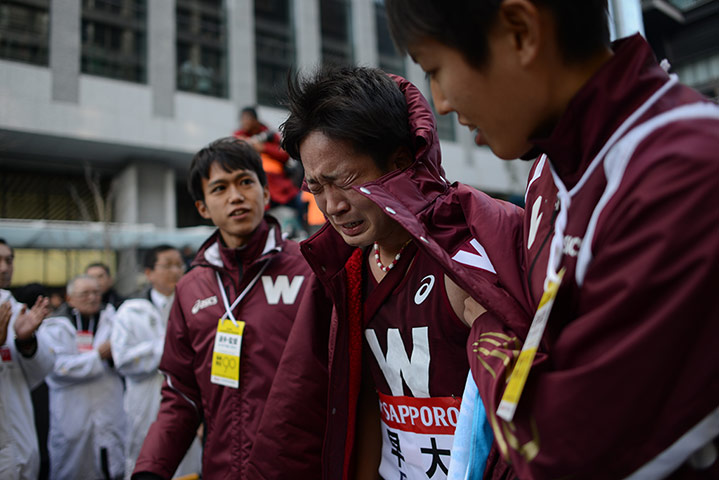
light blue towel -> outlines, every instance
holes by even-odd
[[[486,466],[487,459],[493,440],[493,432],[486,416],[485,409],[476,385],[470,372],[467,379],[461,405],[457,426],[455,432],[447,480],[481,480]]]

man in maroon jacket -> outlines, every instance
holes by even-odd
[[[533,322],[518,327],[490,318],[474,323],[468,352],[474,378],[491,420],[498,444],[521,478],[719,478],[716,438],[719,433],[719,302],[715,301],[719,277],[719,108],[660,69],[645,41],[638,35],[610,44],[605,1],[462,0],[439,2],[427,0],[386,0],[393,37],[428,74],[438,112],[457,111],[460,122],[476,131],[476,143],[488,145],[500,158],[537,157],[527,188],[523,240],[524,268],[535,314]]]
[[[281,363],[257,437],[249,470],[254,478],[373,479],[378,478],[447,479],[450,452],[468,370],[465,348],[470,326],[463,321],[466,290],[472,285],[488,316],[496,316],[512,323],[529,315],[523,304],[525,293],[519,267],[521,209],[444,178],[432,109],[416,88],[404,79],[370,68],[341,68],[326,70],[292,84],[289,93],[290,116],[282,128],[288,153],[304,162],[306,183],[329,222],[302,246],[302,252],[316,274],[316,281],[308,288]],[[491,434],[483,454],[483,471],[498,478],[509,473],[494,452],[488,455],[492,442]]]
[[[219,229],[201,247],[189,272],[179,281],[168,323],[163,356],[159,367],[166,378],[162,391],[162,403],[157,419],[150,429],[136,464],[133,479],[170,478],[193,440],[200,424],[204,425],[203,477],[215,479],[234,479],[254,478],[246,473],[258,424],[308,276],[311,272],[301,255],[297,244],[283,239],[276,220],[263,214],[270,196],[259,156],[246,142],[233,138],[223,138],[196,153],[190,168],[188,186],[200,214],[214,223]]]

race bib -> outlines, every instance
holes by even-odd
[[[382,457],[379,472],[382,478],[408,480],[424,479],[445,480],[448,472],[451,450],[461,402],[460,398],[446,397],[422,398],[389,396],[379,392],[379,397],[382,425]]]
[[[93,345],[94,337],[91,331],[80,330],[76,332],[76,341],[78,352],[82,353],[87,352],[93,350]]]
[[[245,322],[238,320],[236,325],[230,319],[219,319],[213,351],[211,373],[211,382],[216,384],[234,388],[238,388],[239,384],[240,362],[240,357],[242,338]]]

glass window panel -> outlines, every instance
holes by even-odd
[[[404,56],[400,55],[395,47],[390,33],[387,16],[383,0],[375,0],[375,13],[377,33],[377,40],[379,59],[379,67],[386,72],[396,74],[404,77],[406,74]]]
[[[47,287],[65,287],[68,281],[72,278],[83,273],[85,268],[88,264],[100,261],[110,266],[113,275],[116,270],[117,258],[116,252],[93,249],[82,250],[72,249],[65,250],[55,249],[47,249],[15,248],[15,267],[11,285],[13,288],[23,286],[35,282],[40,283]]]
[[[177,0],[176,6],[177,64],[177,86],[179,90],[219,97],[228,97],[227,47],[226,14],[224,2],[220,0]]]
[[[268,0],[264,1],[255,1],[255,49],[257,82],[257,99],[259,104],[274,106],[278,106],[281,102],[285,88],[287,76],[293,67],[295,60],[295,45],[290,6],[289,0]]]
[[[352,63],[352,50],[350,21],[351,15],[351,4],[346,0],[320,0],[320,21],[321,27],[322,61],[324,64],[347,65]]]
[[[49,23],[49,0],[16,0],[10,1],[0,0],[0,58],[39,65],[48,65]]]
[[[67,255],[65,250],[51,249],[49,250],[45,250],[45,256],[44,260],[45,266],[45,275],[42,283],[46,285],[61,286],[66,285],[71,275],[68,269]]]
[[[8,171],[0,168],[0,218],[15,219],[37,219],[83,221],[99,221],[97,206],[83,175],[44,174],[39,172]],[[106,199],[109,189],[109,181],[106,177],[98,181],[102,196]]]
[[[445,115],[439,115],[436,110],[433,101],[430,95],[429,101],[436,121],[439,138],[443,140],[454,141],[456,140],[455,133],[455,127],[457,123],[455,112]]]
[[[84,73],[141,83],[146,82],[146,43],[147,15],[146,0],[82,0],[82,47],[81,70]]]

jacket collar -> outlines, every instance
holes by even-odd
[[[532,139],[531,143],[541,152],[547,154],[557,173],[568,189],[572,188],[579,180],[586,169],[613,133],[626,118],[641,105],[669,79],[668,75],[659,67],[649,46],[640,35],[636,35],[614,42],[612,46],[614,54],[576,94],[548,137]]]
[[[218,229],[203,243],[192,263],[192,267],[199,266],[208,266],[212,268],[229,272],[239,272],[263,257],[267,255],[281,251],[284,242],[279,225],[273,217],[266,215],[244,247],[232,249],[224,246]]]

